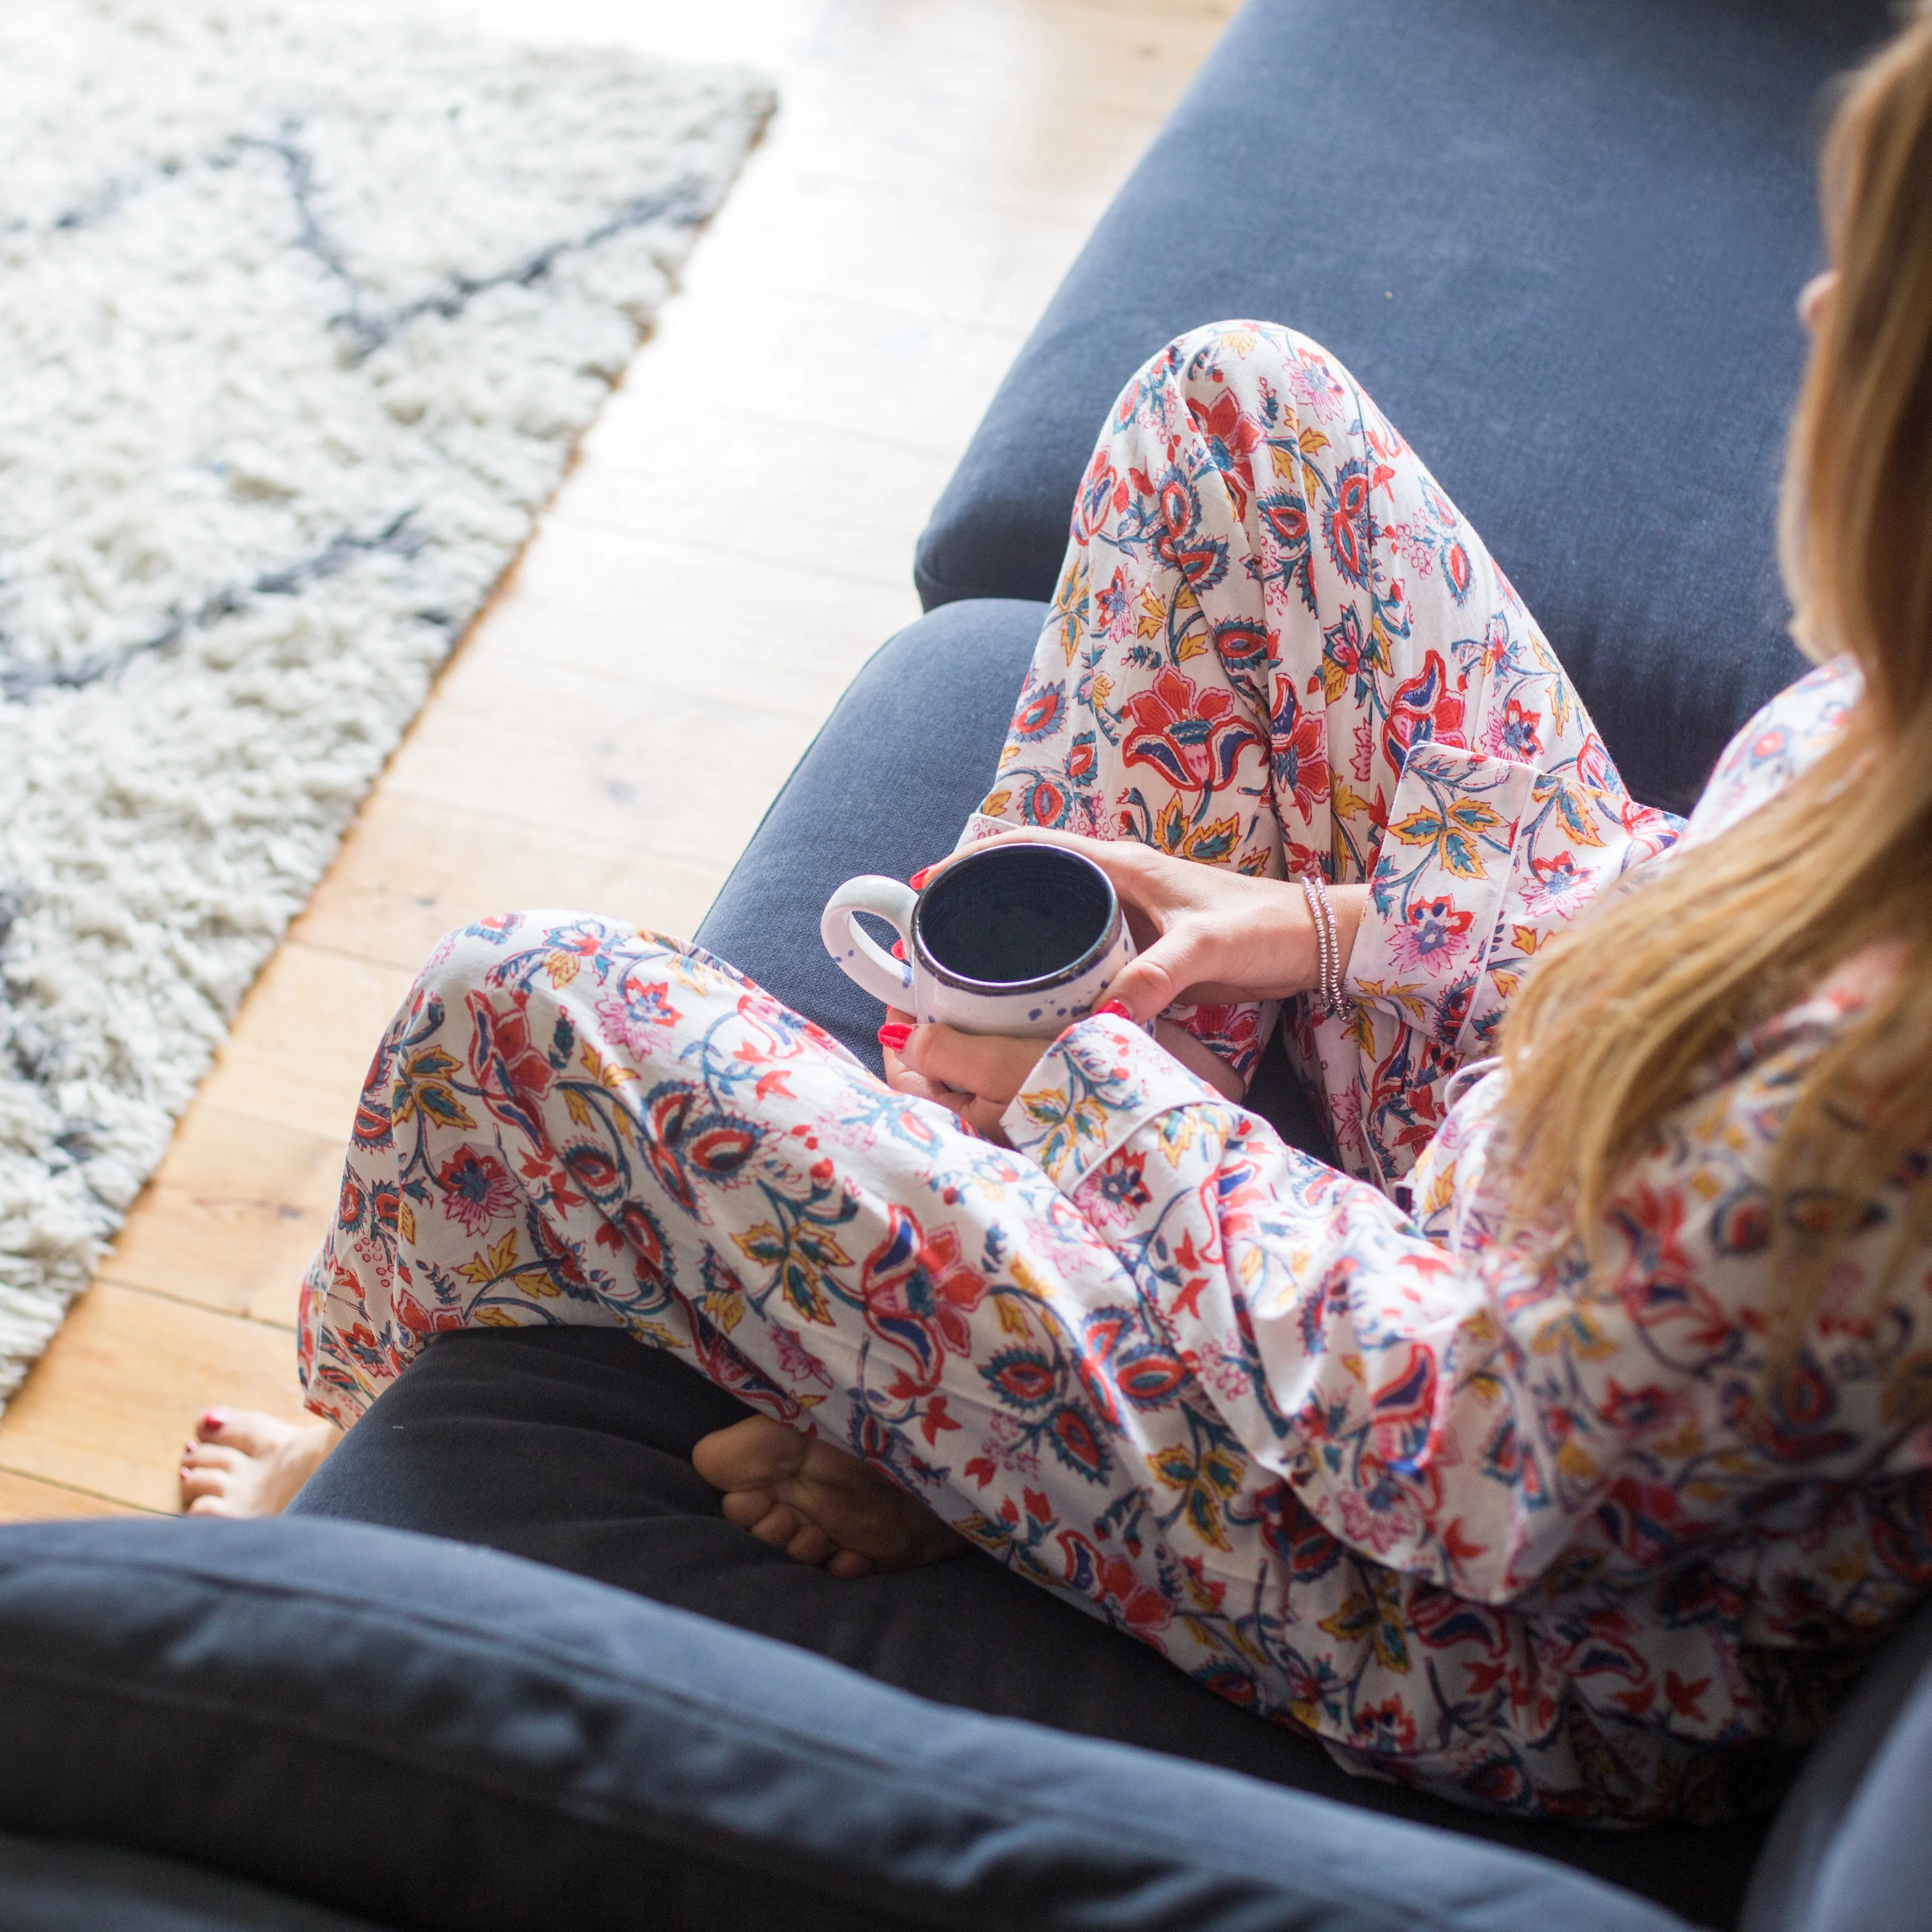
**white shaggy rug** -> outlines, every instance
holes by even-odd
[[[5,0],[0,6],[0,1400],[39,1353],[153,1166],[250,981],[309,892],[446,654],[511,560],[772,106],[769,92],[742,72],[690,70],[599,49],[520,46],[385,16],[350,21],[208,0]]]

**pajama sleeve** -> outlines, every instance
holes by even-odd
[[[1416,1171],[1418,1216],[1447,1201],[1450,1239],[1432,1240],[1381,1192],[1288,1147],[1117,1019],[1086,1020],[1056,1041],[1005,1117],[1008,1134],[1094,1226],[1117,1226],[1125,1203],[1145,1202],[1132,1226],[1108,1236],[1248,1457],[1276,1472],[1324,1532],[1383,1564],[1484,1604],[1505,1604],[1546,1582],[1566,1589],[1588,1577],[1611,1591],[1653,1575],[1659,1550],[1720,1535],[1739,1498],[1803,1469],[1808,1480],[1855,1480],[1888,1426],[1883,1418],[1792,1402],[1757,1430],[1741,1426],[1738,1390],[1759,1386],[1771,1294],[1753,1205],[1796,1073],[1862,996],[1856,987],[1828,990],[1765,1030],[1747,1055],[1678,1113],[1625,1176],[1605,1218],[1603,1267],[1593,1271],[1565,1231],[1506,1242],[1484,1220],[1485,1125],[1501,1082],[1472,1093]],[[1852,1252],[1853,1266],[1876,1266],[1896,1224],[1882,1220]]]

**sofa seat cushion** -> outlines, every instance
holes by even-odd
[[[860,672],[783,788],[694,937],[827,1030],[876,1070],[880,1064],[876,1034],[883,1010],[832,962],[819,939],[820,914],[833,890],[850,876],[876,872],[902,879],[951,851],[967,819],[990,789],[1006,730],[1047,610],[1040,602],[996,599],[955,604],[888,640]]]
[[[749,1412],[682,1360],[612,1330],[561,1328],[464,1332],[438,1339],[386,1391],[296,1498],[296,1514],[370,1522],[490,1545],[785,1642],[938,1702],[1170,1754],[1336,1801],[1353,1811],[1397,1817],[1554,1859],[1652,1898],[1698,1924],[1732,1924],[1768,1820],[1748,1820],[1721,1828],[1608,1832],[1473,1812],[1431,1794],[1345,1774],[1312,1739],[1266,1724],[1215,1696],[1148,1648],[976,1552],[931,1568],[845,1582],[796,1563],[728,1524],[688,1459],[698,1438]]]
[[[175,1856],[400,1928],[601,1932],[601,1928],[932,1927],[1197,1928],[1198,1932],[1664,1932],[1682,1921],[1562,1868],[1194,1766],[931,1705],[798,1652],[578,1578],[464,1545],[312,1518],[231,1526],[196,1520],[40,1525],[0,1529],[0,1828]]]
[[[9,1932],[377,1932],[373,1920],[347,1917],[180,1861],[156,1858],[103,1845],[25,1838],[0,1831],[0,1921]]]
[[[1427,463],[1510,575],[1573,674],[1633,790],[1646,802],[1686,810],[1732,731],[1798,670],[1774,559],[1773,506],[1784,426],[1804,354],[1793,301],[1818,261],[1814,154],[1825,82],[1888,26],[1886,0],[1249,0],[1088,242],[998,392],[918,548],[923,598],[1049,596],[1076,487],[1102,416],[1138,364],[1183,330],[1222,318],[1256,317],[1298,327],[1339,354]]]

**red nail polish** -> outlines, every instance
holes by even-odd
[[[1133,1018],[1131,1010],[1124,1002],[1117,998],[1109,998],[1092,1009],[1092,1016],[1118,1016],[1130,1020]]]
[[[200,1426],[204,1429],[212,1430],[218,1430],[221,1426],[223,1419],[218,1412],[212,1410],[204,1413],[200,1420]]]
[[[909,1040],[912,1028],[907,1024],[888,1022],[878,1028],[878,1037],[883,1047],[896,1052],[902,1051]]]
[[[890,950],[892,957],[903,963],[905,958],[904,944],[902,940],[896,940],[892,944]]]
[[[909,878],[908,884],[914,890],[921,890],[938,868],[936,862],[914,872]]]

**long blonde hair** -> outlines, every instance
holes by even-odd
[[[1792,1096],[1773,1165],[1763,1228],[1782,1276],[1784,1346],[1795,1347],[1840,1249],[1888,1180],[1932,1138],[1932,0],[1921,0],[1906,26],[1846,82],[1825,145],[1821,195],[1828,256],[1839,279],[1823,304],[1788,442],[1780,514],[1780,554],[1798,642],[1819,662],[1848,652],[1862,669],[1865,689],[1839,742],[1777,800],[1601,904],[1549,950],[1511,1007],[1501,1042],[1509,1075],[1503,1124],[1515,1155],[1514,1212],[1526,1226],[1558,1209],[1583,1232],[1593,1253],[1620,1174],[1725,1050],[1874,941],[1894,943],[1898,963],[1861,1016],[1809,1064]],[[1929,1187],[1900,1240],[1924,1234]]]

